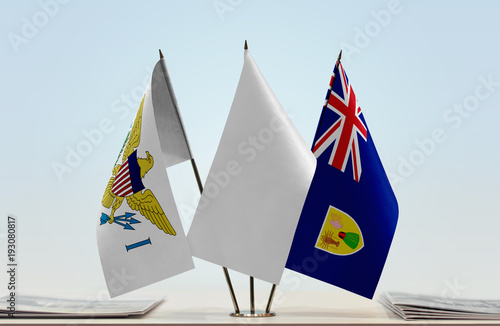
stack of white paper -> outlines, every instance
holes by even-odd
[[[85,318],[108,317],[125,317],[135,315],[143,315],[155,307],[162,302],[163,297],[143,297],[135,299],[129,299],[119,298],[104,300],[90,300],[87,298],[36,296],[26,296],[18,296],[16,300],[14,318],[30,317],[45,318],[52,318],[56,317],[65,318]],[[11,317],[12,310],[4,308],[0,308],[0,317]],[[3,296],[0,301],[7,302],[8,297]]]
[[[500,300],[476,300],[456,299],[419,295],[414,295],[402,293],[385,293],[380,299],[381,303],[387,308],[406,320],[429,319],[444,319],[467,320],[475,319],[482,320],[495,320],[500,319]]]

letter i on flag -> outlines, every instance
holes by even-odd
[[[152,76],[138,109],[135,119],[114,165],[109,181],[105,189],[101,204],[100,217],[97,228],[97,239],[102,266],[110,296],[114,297],[178,274],[194,268],[192,258],[175,203],[166,171],[166,167],[191,159],[191,154],[163,56],[153,70]]]
[[[322,113],[314,140],[312,150],[317,159],[315,174],[302,211],[286,265],[287,268],[342,288],[368,298],[372,298],[380,278],[390,247],[396,227],[398,216],[398,204],[377,152],[349,80],[338,57],[330,83]]]

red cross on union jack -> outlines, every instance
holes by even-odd
[[[329,97],[328,95],[326,107],[339,115],[339,117],[326,132],[317,139],[313,147],[313,153],[318,158],[333,142],[334,144],[330,159],[329,164],[344,172],[350,155],[351,157],[354,179],[359,183],[361,172],[361,165],[358,140],[357,133],[366,141],[367,139],[367,129],[360,118],[361,110],[358,104],[354,93],[340,62],[338,65],[338,75],[335,79],[335,72],[331,79]],[[334,83],[341,83],[342,94],[337,94],[332,87]]]

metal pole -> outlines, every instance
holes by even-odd
[[[234,291],[228,270],[226,267],[222,267],[230,294],[231,299],[234,307],[235,313],[239,315],[240,311]],[[203,186],[198,170],[195,160],[192,157],[191,162],[191,163],[195,176],[200,193],[201,195],[203,191]]]
[[[223,267],[223,271],[225,275],[226,281],[230,294],[233,304],[235,312],[235,314],[240,314],[240,311],[232,285],[229,274],[228,269],[225,267]]]
[[[254,277],[250,276],[250,312],[251,314],[255,314],[255,305],[254,288]]]
[[[273,284],[268,301],[265,312],[268,314],[270,313],[272,302],[275,294],[276,286],[277,288],[276,284]]]

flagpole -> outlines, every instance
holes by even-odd
[[[254,287],[254,277],[250,276],[250,314],[255,314],[255,304]]]
[[[242,317],[268,317],[275,316],[275,313],[270,311],[276,287],[276,284],[273,284],[269,298],[267,303],[265,312],[264,313],[260,312],[256,314],[255,310],[255,306],[254,283],[254,277],[250,275],[250,314],[237,314],[233,316]],[[247,40],[245,40],[244,46],[244,50],[247,51],[248,47]]]
[[[181,126],[182,132],[186,141],[188,151],[191,158],[191,163],[195,176],[200,193],[201,195],[203,191],[203,185],[198,171],[197,166],[192,154],[187,138],[182,120],[180,114],[178,110],[177,100],[176,100],[168,73],[164,59],[161,49],[159,51],[161,66],[166,82],[168,90],[171,95],[175,113],[176,113]],[[227,268],[223,266],[223,270],[233,304],[235,313],[239,314],[240,312],[231,281]]]
[[[267,314],[268,314],[272,311],[270,311],[273,300],[275,293],[275,292],[277,285],[275,284],[273,284],[268,301],[265,312]]]
[[[325,111],[325,109],[328,103],[329,95],[331,91],[331,87],[333,86],[333,82],[336,76],[334,74],[332,81],[331,80],[331,85],[327,94],[323,108],[318,125],[315,136],[314,138],[312,147],[314,147],[314,143],[318,137],[320,128],[321,126]],[[342,49],[339,54],[335,65],[334,70],[337,68],[340,63],[342,53]]]
[[[222,267],[230,294],[231,298],[234,308],[236,314],[240,314],[240,311],[235,294],[230,277],[228,270],[226,267]],[[203,191],[203,186],[197,167],[195,160],[192,157],[191,162],[192,166],[198,186],[200,193],[201,195]]]

